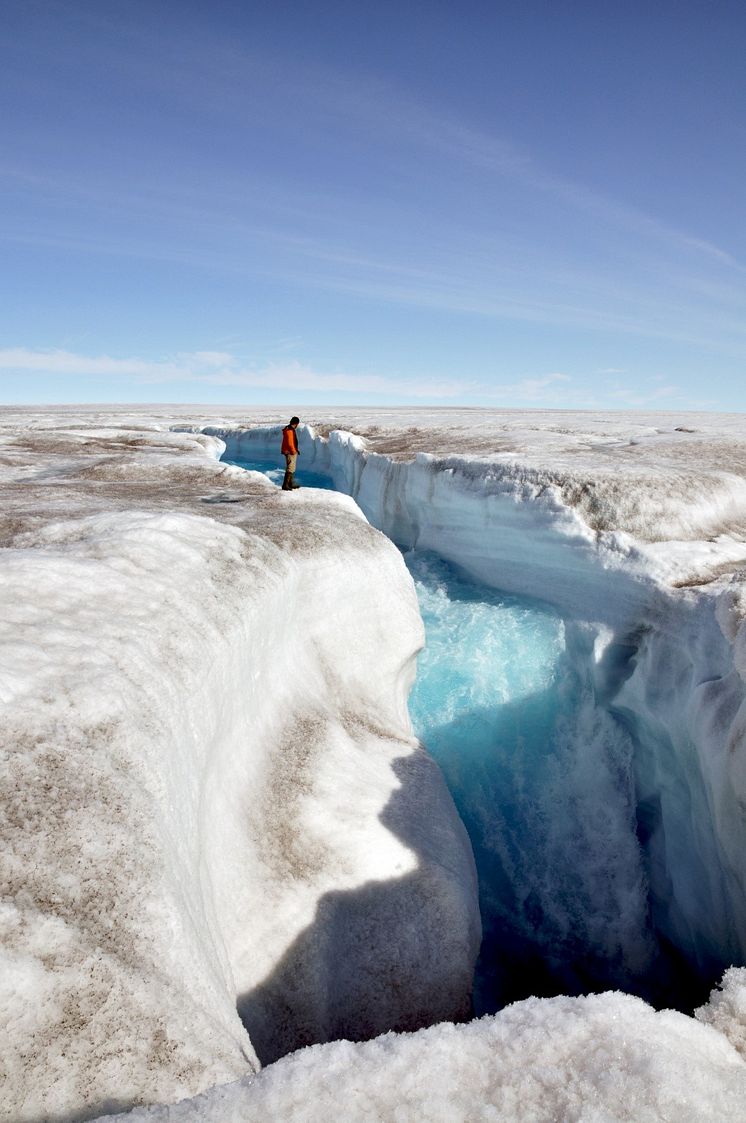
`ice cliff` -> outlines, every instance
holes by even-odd
[[[10,1120],[75,1119],[195,1096],[176,1107],[136,1108],[128,1120],[352,1119],[738,1120],[746,1103],[746,970],[732,970],[695,1019],[623,995],[529,1000],[475,1023],[420,1027],[465,1018],[479,934],[472,853],[436,766],[412,739],[405,703],[422,631],[410,582],[396,549],[359,514],[400,545],[432,549],[486,584],[544,599],[562,612],[571,652],[595,699],[633,739],[637,837],[644,852],[654,926],[699,977],[746,959],[745,817],[746,761],[745,442],[729,424],[694,439],[653,418],[597,422],[567,418],[454,419],[444,436],[443,414],[409,426],[386,414],[334,419],[303,431],[301,465],[330,473],[342,495],[307,492],[285,497],[260,477],[217,463],[225,444],[236,457],[276,453],[276,432],[262,419],[149,412],[100,416],[7,413],[2,431],[3,789],[6,807],[1,1008],[7,1031],[3,1111]]]
[[[399,553],[343,496],[309,494],[289,512],[277,492],[207,457],[211,438],[99,430],[6,436],[2,555],[3,909],[2,1018],[5,1029],[2,1113],[6,1119],[79,1118],[135,1103],[178,1099],[249,1072],[300,1045],[342,1037],[358,1038],[466,1017],[479,933],[471,851],[438,769],[412,738],[405,702],[422,633],[415,598]]]

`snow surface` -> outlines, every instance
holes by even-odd
[[[496,1120],[513,1123],[609,1123],[613,1121],[699,1123],[743,1120],[746,1103],[746,1063],[722,1035],[674,1011],[656,1013],[637,998],[611,993],[579,999],[530,999],[466,1026],[442,1025],[409,1036],[389,1034],[364,1044],[337,1043],[305,1049],[263,1070],[258,1077],[217,1088],[199,1098],[174,1106],[139,1110],[117,1119],[135,1123],[252,1123],[289,1119],[302,1123],[320,1123],[331,1118],[392,1123],[467,1123]]]
[[[2,646],[5,824],[2,997],[7,1081],[2,1108],[5,1119],[82,1118],[134,1104],[204,1096],[149,1115],[177,1119],[321,1119],[333,1111],[348,1119],[738,1119],[746,1117],[743,971],[732,971],[695,1020],[618,995],[521,1002],[492,1018],[363,1043],[314,1045],[251,1076],[258,1064],[307,1043],[418,1027],[465,1016],[479,933],[472,857],[438,770],[412,740],[405,702],[422,633],[412,587],[397,551],[363,521],[352,498],[320,492],[280,493],[261,476],[218,464],[219,453],[273,455],[284,411],[78,407],[6,411],[0,421]],[[632,735],[655,925],[698,970],[746,962],[746,596],[746,429],[742,416],[332,410],[304,419],[299,469],[325,470],[397,544],[434,550],[478,580],[516,594],[541,597],[563,616],[571,649],[594,691]]]

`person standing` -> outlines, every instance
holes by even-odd
[[[288,425],[282,429],[282,438],[281,453],[285,456],[286,468],[281,490],[292,490],[297,489],[301,486],[295,482],[294,477],[299,453],[297,431],[299,420],[298,416],[293,416]]]

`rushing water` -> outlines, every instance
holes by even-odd
[[[583,992],[618,987],[664,1003],[674,988],[650,928],[642,857],[636,834],[631,741],[612,715],[597,704],[589,677],[569,655],[564,622],[552,609],[538,602],[507,595],[470,581],[436,555],[411,552],[404,557],[414,581],[426,630],[425,644],[409,706],[415,731],[441,767],[472,844],[477,867],[484,938],[475,978],[475,1011],[481,1015],[525,996]],[[260,462],[233,461],[282,482],[282,469]],[[329,478],[304,472],[299,477],[305,486],[333,487]]]
[[[475,981],[476,1013],[488,1012],[527,994],[579,993],[612,985],[649,993],[646,981],[654,950],[647,923],[646,891],[635,829],[631,742],[612,716],[596,705],[593,693],[568,656],[563,622],[551,609],[535,601],[506,595],[467,580],[440,558],[414,553],[405,557],[416,587],[427,636],[409,706],[416,731],[440,764],[472,843],[479,879],[484,938]]]

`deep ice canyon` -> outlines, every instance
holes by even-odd
[[[730,965],[746,963],[746,905],[743,856],[746,636],[739,580],[698,581],[702,571],[725,571],[744,555],[737,535],[710,532],[727,516],[738,521],[746,501],[731,477],[699,496],[647,495],[655,519],[678,523],[658,544],[633,525],[604,528],[597,496],[568,497],[577,483],[520,463],[489,465],[458,455],[405,460],[369,451],[363,439],[337,429],[324,438],[304,431],[301,468],[330,476],[341,496],[304,493],[287,566],[278,571],[266,522],[258,516],[251,551],[228,521],[204,540],[204,518],[158,511],[82,512],[21,533],[9,578],[22,592],[29,562],[44,605],[43,554],[57,551],[48,602],[75,619],[95,562],[118,571],[121,597],[140,597],[140,669],[134,672],[116,635],[99,634],[96,654],[77,638],[79,664],[102,677],[100,647],[119,674],[120,714],[113,715],[69,678],[67,709],[49,711],[56,733],[81,741],[81,711],[108,749],[103,786],[98,776],[103,861],[131,866],[132,901],[112,900],[80,924],[92,949],[86,972],[137,1018],[148,1002],[189,1023],[181,1034],[169,1032],[160,1059],[137,1053],[121,1020],[91,1097],[64,1051],[11,1119],[35,1119],[55,1101],[74,1119],[138,1102],[164,1102],[215,1087],[172,1118],[322,1118],[324,1097],[344,1096],[348,1074],[371,1088],[349,1118],[393,1118],[396,1103],[422,1119],[421,1101],[379,1091],[398,1067],[416,1064],[427,1074],[429,1053],[477,1051],[494,1035],[506,1068],[491,1091],[463,1088],[443,1118],[483,1118],[474,1105],[492,1102],[501,1118],[664,1118],[674,1092],[660,1075],[622,1064],[603,1108],[592,1114],[600,1077],[581,1073],[581,1041],[553,1060],[558,1086],[517,1106],[509,1052],[522,1033],[537,1061],[552,1026],[565,1043],[580,1024],[618,1058],[618,1028],[700,1088],[691,1118],[731,1118],[746,1094],[743,972],[734,969],[696,1021],[619,996],[523,1002],[493,1019],[358,1046],[324,1045],[267,1068],[255,1083],[217,1086],[268,1060],[315,1041],[352,1040],[466,1018],[480,926],[472,852],[437,771],[412,740],[405,708],[422,624],[398,554],[360,520],[350,494],[369,521],[407,552],[431,626],[449,631],[447,590],[478,609],[470,641],[482,651],[483,684],[469,696],[470,788],[446,750],[460,715],[437,713],[432,696],[411,699],[415,721],[447,775],[479,865],[485,944],[477,979],[477,1013],[532,994],[578,994],[612,987],[691,1012]],[[56,1014],[86,983],[68,917],[51,908],[17,977]],[[502,713],[521,728],[523,762],[505,752],[485,770],[484,758],[504,734],[481,703],[493,692],[517,701],[506,649],[489,650],[491,611],[512,642],[538,643],[553,659],[514,671],[534,696],[533,719]],[[173,453],[260,462],[276,456],[277,430],[200,426],[204,435],[146,435],[171,478]],[[138,869],[128,841],[135,821],[155,854],[167,855],[166,893],[143,904],[141,889],[164,883],[161,871]],[[219,469],[203,513],[228,512],[243,500],[240,468]],[[163,693],[171,700],[166,741],[192,747],[156,763],[149,754]],[[208,604],[215,579],[253,607],[237,629],[228,604]],[[200,635],[188,669],[156,685],[145,672],[167,657],[179,662]],[[190,606],[152,578],[164,561],[196,593]],[[120,946],[105,944],[122,911],[136,936],[128,964]],[[117,746],[117,720],[140,695],[143,726],[126,722],[127,748]],[[14,711],[21,734],[37,747],[51,739],[25,722],[23,703]],[[259,759],[247,757],[241,733],[249,725],[255,744],[279,746]],[[250,476],[259,508],[281,501],[261,478]],[[226,983],[234,986],[252,1041],[234,1023]],[[177,951],[163,952],[163,931],[188,948],[188,984]],[[104,587],[99,610],[86,608],[92,627],[104,620],[112,590]],[[53,635],[43,679],[54,683],[54,648],[71,644]],[[152,551],[147,583],[127,565]],[[81,816],[89,814],[78,776],[73,788]],[[118,482],[134,483],[139,465],[127,463]],[[363,609],[366,588],[375,590],[375,613]],[[112,487],[112,467],[101,464],[98,479]],[[258,809],[245,801],[247,791],[263,792]],[[673,581],[689,564],[697,571],[690,581]],[[157,618],[176,626],[165,643]],[[330,1079],[343,1049],[345,1075]],[[12,1024],[28,1041],[38,1027]],[[81,822],[78,843],[84,852],[91,842]],[[287,657],[286,636],[304,636]],[[157,1107],[127,1116],[160,1118]],[[474,595],[474,582],[501,593]],[[527,618],[525,597],[542,602]]]
[[[591,575],[594,559],[577,527],[557,542],[531,511],[521,512],[509,490],[489,496],[494,510],[486,528],[477,507],[487,499],[479,485],[456,496],[448,486],[454,468],[435,474],[427,460],[401,465],[369,458],[361,480],[355,437],[335,432],[329,442],[304,442],[311,484],[328,476],[340,490],[354,495],[369,520],[405,549],[435,552],[492,587],[529,597],[542,596],[565,617],[557,620],[561,632],[533,642],[516,627],[503,650],[483,655],[509,668],[512,644],[527,643],[535,649],[518,669],[519,681],[501,685],[494,669],[482,698],[518,699],[534,669],[537,693],[547,689],[547,668],[531,668],[531,654],[558,645],[568,666],[557,689],[565,704],[547,718],[556,724],[552,760],[545,760],[552,737],[540,700],[518,736],[537,739],[517,753],[504,729],[479,728],[481,714],[450,715],[469,724],[461,748],[487,738],[468,763],[447,761],[454,774],[451,790],[462,793],[462,817],[476,818],[473,835],[482,841],[483,863],[503,868],[492,891],[511,903],[492,902],[502,932],[514,921],[514,941],[531,949],[531,904],[542,916],[536,927],[546,929],[547,948],[510,955],[507,943],[500,949],[514,986],[516,970],[533,960],[530,983],[541,987],[539,960],[560,959],[552,968],[572,994],[605,985],[638,991],[657,1004],[692,1009],[731,963],[743,961],[746,935],[744,886],[736,840],[719,837],[713,807],[723,803],[708,757],[717,739],[693,738],[690,725],[715,724],[737,713],[743,700],[742,682],[728,669],[732,653],[712,605],[667,604],[648,585],[601,566]],[[224,432],[227,459],[276,463],[277,431],[256,430],[236,437]],[[480,635],[469,636],[436,673],[444,697],[453,689],[447,681],[477,643],[484,650],[492,632],[507,629],[506,611]],[[437,740],[450,739],[432,718],[433,697],[421,701],[420,727]],[[576,964],[581,977],[573,980],[572,948],[562,964],[562,944],[584,947],[587,962]],[[691,713],[702,694],[710,718]],[[511,745],[504,759],[493,760],[501,740]],[[547,898],[522,904],[515,898],[543,892]],[[437,595],[438,581],[426,583],[422,597]],[[535,776],[524,764],[528,754],[537,755]],[[737,801],[731,809],[734,829],[742,816]],[[513,793],[505,775],[516,770]],[[519,793],[526,807],[510,807]],[[542,625],[535,611],[528,628]],[[542,558],[541,529],[549,546]],[[427,572],[427,559],[414,564]]]

